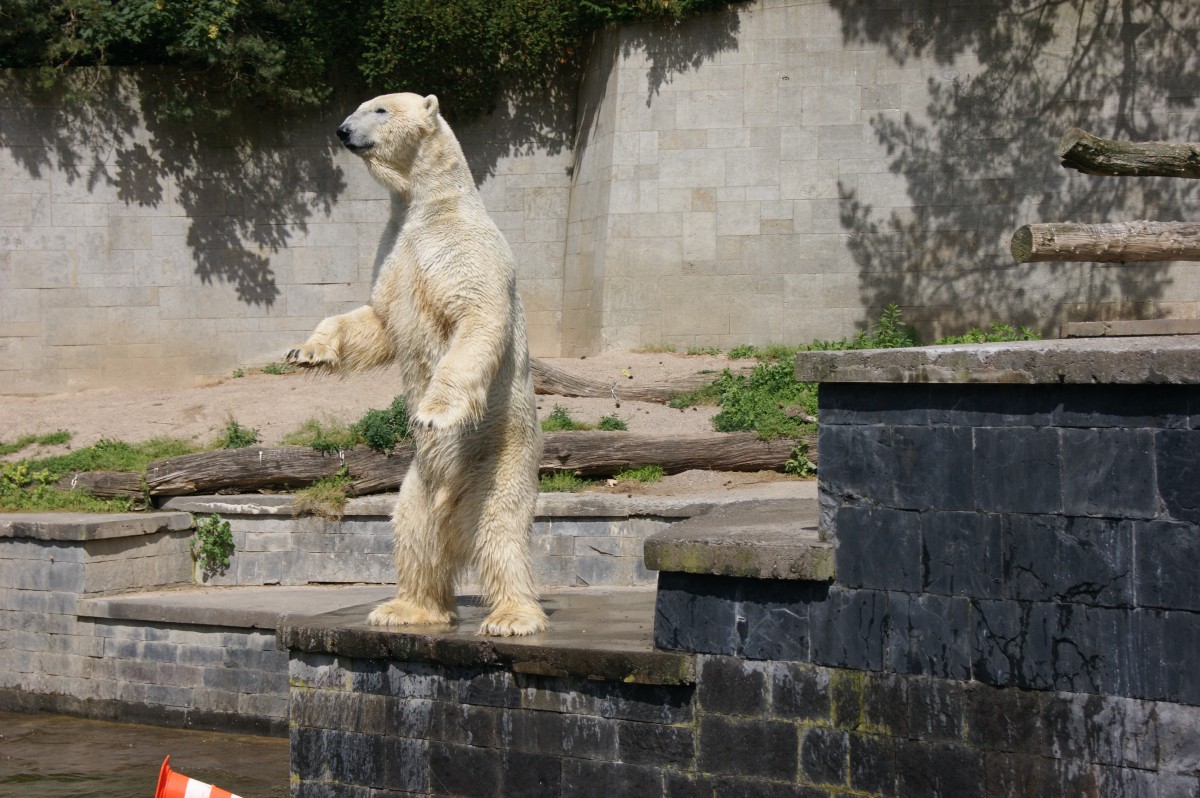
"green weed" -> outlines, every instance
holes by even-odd
[[[35,444],[44,446],[66,444],[71,438],[73,434],[65,430],[58,430],[54,432],[42,435],[31,435],[23,436],[13,443],[9,444],[0,442],[0,456],[13,454]]]
[[[230,417],[225,429],[217,439],[214,448],[225,449],[232,449],[245,448],[253,445],[260,440],[259,430],[255,428],[246,428],[234,419]]]
[[[973,328],[963,335],[945,337],[935,341],[936,345],[971,343],[1006,342],[1032,340],[1040,340],[1040,334],[1030,328],[1023,326],[1015,328],[1010,325],[997,323],[990,326],[986,332],[978,328]]]
[[[747,344],[734,347],[727,354],[728,357],[735,360],[752,358],[756,357],[757,348],[752,345]]]
[[[405,399],[397,396],[387,410],[371,409],[350,427],[350,432],[355,441],[361,441],[374,450],[385,454],[391,453],[399,442],[412,437]]]
[[[239,367],[234,369],[232,373],[232,378],[240,378],[244,377],[245,373],[244,369]]]
[[[296,516],[308,514],[334,519],[339,519],[343,516],[345,504],[348,496],[347,488],[352,481],[351,477],[344,473],[319,479],[309,486],[293,493],[292,513]]]
[[[632,351],[639,353],[674,353],[678,350],[675,345],[663,342],[645,344]]]
[[[234,545],[230,524],[215,513],[208,518],[196,524],[193,536],[189,542],[189,548],[194,558],[201,566],[205,574],[213,574],[222,572],[229,567]]]
[[[297,367],[289,363],[272,362],[262,367],[260,372],[270,375],[284,375],[294,372]]]
[[[721,350],[716,347],[690,347],[686,350],[686,354],[691,356],[704,355],[711,355],[715,356],[721,354]]]
[[[549,415],[541,421],[542,431],[547,432],[578,431],[593,429],[591,425],[576,421],[572,418],[568,409],[560,405],[555,405]]]
[[[646,483],[652,483],[660,481],[665,475],[663,468],[656,465],[649,465],[636,468],[624,470],[615,474],[613,478],[618,481],[628,480]]]
[[[327,454],[348,450],[361,441],[355,435],[350,426],[338,421],[329,421],[323,422],[315,418],[311,418],[302,423],[299,428],[281,437],[281,443],[285,445],[310,447],[319,452]]]
[[[727,369],[715,383],[722,409],[713,419],[714,428],[720,432],[754,431],[763,439],[782,437],[798,437],[811,427],[802,416],[816,416],[817,390],[815,384],[795,381],[793,364],[787,360],[774,363],[759,363],[749,376],[734,375]],[[788,408],[798,408],[799,412],[787,413]]]
[[[590,482],[569,471],[553,471],[541,476],[539,482],[539,491],[544,492],[577,492],[588,486]]]
[[[808,456],[809,445],[807,440],[801,440],[793,449],[791,456],[785,463],[784,472],[803,477],[815,476],[817,469],[816,464],[811,461]]]
[[[626,423],[614,413],[601,417],[596,426],[597,429],[608,431],[627,431],[628,427]]]

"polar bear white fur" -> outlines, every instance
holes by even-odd
[[[306,343],[288,353],[290,362],[322,369],[360,371],[395,361],[399,366],[416,445],[416,455],[404,479],[393,517],[398,588],[396,598],[373,609],[367,621],[375,625],[446,624],[455,620],[454,576],[468,563],[475,564],[489,611],[479,633],[499,636],[536,634],[546,628],[546,617],[538,601],[530,565],[529,536],[538,488],[538,469],[542,448],[529,361],[524,315],[517,291],[512,251],[484,208],[456,137],[439,114],[437,97],[403,93],[382,96],[362,104],[336,131],[346,147],[362,158],[369,172],[406,202],[406,216],[365,307],[323,320]]]

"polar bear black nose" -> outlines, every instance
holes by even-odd
[[[348,126],[343,124],[342,126],[338,127],[336,132],[338,137],[344,143],[350,139],[351,132]]]

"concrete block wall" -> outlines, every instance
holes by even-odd
[[[1198,194],[1191,180],[1096,178],[1060,169],[1053,146],[1073,124],[1103,136],[1196,141],[1197,62],[1189,43],[1200,26],[1190,0],[1124,6],[1054,3],[1036,15],[1002,4],[758,0],[674,25],[627,26],[596,37],[578,85],[548,92],[541,107],[508,100],[492,116],[458,131],[487,206],[514,248],[534,355],[575,355],[663,341],[681,346],[806,341],[850,335],[895,302],[926,339],[1000,321],[1034,326],[1049,334],[1068,319],[1197,318],[1200,283],[1187,265],[1036,264],[1015,266],[1008,254],[1009,235],[1024,222],[1192,218]],[[330,135],[333,126],[363,98],[346,98],[301,120],[247,119],[233,129],[175,129],[141,110],[138,90],[155,90],[151,73],[113,72],[94,89],[106,101],[80,107],[32,89],[27,74],[0,76],[0,391],[41,393],[134,382],[183,383],[278,359],[323,317],[363,303],[402,212]]]

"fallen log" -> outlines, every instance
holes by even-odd
[[[94,471],[96,472],[83,472],[59,479],[55,484],[56,488],[63,491],[82,490],[99,497],[108,498],[139,498],[145,496],[144,476],[139,472]]]
[[[602,381],[579,377],[534,358],[531,363],[536,394],[573,397],[612,398],[616,401],[625,400],[665,403],[677,395],[709,385],[717,379],[718,375],[698,373],[682,377],[670,383],[649,383],[641,385],[627,384],[630,380]]]
[[[1135,221],[1126,223],[1088,224],[1067,222],[1024,225],[1013,234],[1011,242],[1012,256],[1017,263],[1055,261],[1126,263],[1130,262],[1200,261],[1200,223]]]
[[[160,496],[302,488],[323,477],[344,473],[352,479],[347,488],[349,495],[361,495],[398,489],[412,457],[411,446],[400,446],[389,457],[362,447],[332,456],[303,447],[255,447],[190,454],[151,463],[146,474],[146,488],[150,496]],[[658,464],[668,474],[694,469],[728,471],[782,470],[798,441],[787,439],[763,441],[752,433],[712,434],[688,437],[645,435],[622,432],[588,431],[545,434],[541,471],[569,471],[584,476],[608,476],[633,467]],[[808,441],[808,458],[816,463],[816,440],[814,435]]]
[[[1057,149],[1063,167],[1094,175],[1109,176],[1158,176],[1200,179],[1200,144],[1163,142],[1131,142],[1102,139],[1073,126],[1061,139]]]

